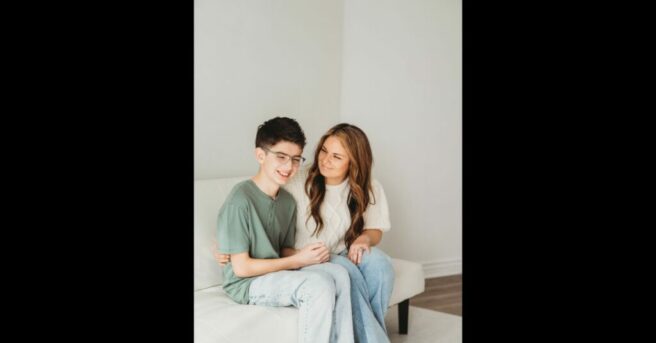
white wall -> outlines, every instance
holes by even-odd
[[[304,129],[308,143],[304,155],[307,159],[325,130],[339,121],[343,1],[313,0],[195,0],[195,51],[194,94],[195,114],[194,123],[195,179],[203,179],[253,174],[258,170],[253,153],[257,125],[277,115],[289,116],[296,119]]]
[[[461,0],[265,1],[196,1],[195,146],[195,179],[254,174],[257,166],[251,157],[257,125],[274,115],[285,114],[298,119],[309,140],[304,155],[309,158],[320,135],[337,122],[349,122],[362,128],[371,140],[374,156],[374,174],[383,184],[389,201],[393,229],[384,236],[381,247],[392,256],[422,262],[428,277],[461,273],[462,239],[462,190],[461,25]]]
[[[375,163],[374,174],[384,185],[390,206],[392,230],[384,236],[381,247],[393,256],[423,262],[427,273],[433,276],[461,273],[462,239],[462,177],[462,107],[461,0],[359,0],[345,2],[342,78],[341,119],[359,126],[367,133],[373,147]]]

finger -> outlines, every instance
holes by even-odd
[[[351,246],[349,250],[349,254],[348,252],[349,258],[353,259],[352,258],[354,257],[357,250],[356,249],[354,246]]]
[[[353,261],[356,265],[358,262],[358,257],[361,250],[361,248],[357,245],[353,247]]]

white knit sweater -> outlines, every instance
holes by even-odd
[[[324,222],[324,226],[318,237],[312,235],[316,227],[316,223],[310,215],[309,208],[309,198],[305,193],[303,188],[308,174],[309,165],[301,167],[296,174],[283,188],[292,194],[297,203],[297,220],[295,246],[296,250],[302,248],[308,244],[321,241],[334,253],[339,253],[345,249],[344,236],[351,223],[350,215],[346,202],[350,188],[346,180],[338,185],[326,185],[326,195],[320,209],[320,213]],[[372,188],[375,199],[375,204],[369,204],[364,214],[365,229],[379,229],[385,232],[391,229],[387,200],[382,185],[376,180],[372,178]]]

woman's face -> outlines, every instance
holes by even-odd
[[[318,161],[320,172],[325,179],[327,184],[334,185],[341,183],[345,178],[348,172],[350,161],[346,150],[343,146],[341,140],[334,136],[330,136],[325,141],[320,151]]]

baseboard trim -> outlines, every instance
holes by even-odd
[[[462,261],[459,259],[452,260],[448,260],[427,262],[423,262],[422,265],[424,273],[425,278],[431,278],[451,275],[462,274]]]

